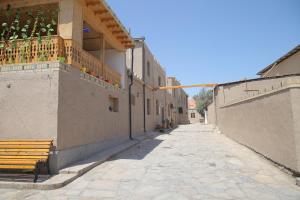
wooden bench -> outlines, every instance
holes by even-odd
[[[34,174],[34,182],[36,182],[41,171],[42,168],[46,169],[49,174],[49,159],[48,161],[50,151],[53,146],[53,140],[0,140],[0,170],[20,170],[24,171],[25,170],[32,171]]]

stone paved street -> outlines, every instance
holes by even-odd
[[[121,154],[110,161],[100,165],[62,189],[51,191],[23,191],[0,189],[0,199],[32,199],[36,200],[47,199],[85,199],[89,200],[100,199],[126,199],[134,200],[153,199],[157,200],[194,199],[201,199],[205,200],[216,199],[283,200],[300,200],[300,188],[295,185],[295,180],[255,153],[220,134],[213,132],[211,126],[197,124],[181,126],[169,134],[161,134],[156,137],[152,135],[153,139],[149,139]]]

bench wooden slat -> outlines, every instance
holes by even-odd
[[[24,169],[33,170],[35,169],[35,165],[0,165],[0,170],[3,169]]]
[[[19,159],[15,160],[11,159],[0,159],[0,165],[34,165],[40,160],[23,160]]]
[[[51,150],[47,149],[0,149],[0,152],[48,152]]]
[[[20,139],[15,140],[11,139],[6,139],[8,140],[0,140],[0,142],[51,142],[54,140],[36,140],[30,139],[18,140]]]
[[[1,141],[0,139],[0,144],[9,145],[15,145],[13,144],[20,145],[51,145],[52,143],[52,141],[43,141],[39,142],[29,141],[24,141],[20,142],[14,141]]]
[[[36,182],[41,169],[45,166],[47,166],[49,171],[49,164],[48,159],[51,148],[53,144],[53,140],[0,140],[0,170],[6,169],[27,170],[32,170],[34,173],[34,182]]]
[[[50,154],[47,152],[0,152],[0,156],[25,156],[29,155],[30,157],[30,155],[41,156],[47,156]]]
[[[49,143],[49,145],[27,145],[19,144],[21,145],[13,144],[9,145],[5,144],[4,146],[4,144],[0,144],[0,149],[49,149],[51,147]]]
[[[47,156],[0,156],[0,159],[46,159],[49,157]]]
[[[50,145],[18,145],[14,144],[8,145],[0,144],[0,149],[6,149],[10,148],[15,149],[48,149],[52,146]]]

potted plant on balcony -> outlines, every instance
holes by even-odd
[[[97,75],[97,73],[95,71],[91,71],[90,75],[94,76],[95,78]]]

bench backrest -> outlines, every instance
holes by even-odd
[[[0,159],[12,159],[33,160],[39,160],[44,161],[48,159],[50,151],[53,145],[53,141],[51,140],[0,140]]]

